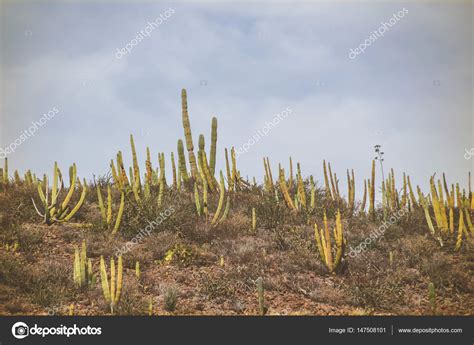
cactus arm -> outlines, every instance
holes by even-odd
[[[184,131],[187,149],[188,150],[189,160],[191,168],[192,176],[195,179],[199,179],[197,163],[196,162],[196,158],[193,151],[194,149],[191,129],[189,117],[188,113],[187,96],[186,90],[182,88],[182,95],[181,93],[182,103],[182,120]]]
[[[115,299],[114,304],[118,304],[119,300],[120,300],[123,282],[123,271],[122,256],[121,254],[118,258],[117,276],[117,280],[116,284],[117,284],[115,295]]]
[[[369,213],[372,220],[375,220],[375,160],[372,160],[372,164],[371,177],[370,184],[369,203]]]
[[[173,182],[173,186],[176,187],[177,185],[177,174],[175,161],[174,157],[174,153],[172,151],[171,153],[171,158],[172,170]]]
[[[103,201],[102,195],[100,190],[100,186],[97,184],[96,188],[97,190],[97,194],[99,207],[101,214],[102,225],[103,227],[106,223],[107,225],[107,219],[106,212]]]
[[[195,202],[197,213],[199,217],[202,215],[202,211],[200,201],[199,193],[197,183],[194,183],[194,194]]]
[[[215,174],[216,159],[217,143],[217,125],[218,125],[216,116],[212,118],[211,131],[211,138],[210,159],[210,171],[213,177]]]
[[[122,215],[123,217],[123,213],[125,201],[125,195],[123,191],[122,191],[121,195],[121,199],[117,216],[114,228],[112,232],[112,235],[116,234],[120,226]]]
[[[224,179],[222,171],[220,171],[220,193],[219,198],[218,207],[211,222],[211,225],[215,225],[217,221],[219,218],[219,216],[223,207],[225,195],[225,188]]]
[[[82,192],[80,198],[78,202],[68,215],[63,218],[64,219],[58,219],[61,221],[68,222],[81,207],[85,199],[85,198],[87,191],[87,183],[85,179],[84,178],[84,183],[82,187],[83,187]]]
[[[457,238],[454,251],[458,251],[459,250],[462,244],[462,237],[464,226],[463,212],[461,210],[459,217],[459,221]]]
[[[116,277],[115,262],[113,258],[111,258],[110,261],[110,272],[111,270],[110,279],[110,300],[112,315],[115,304],[116,292]]]
[[[72,166],[72,174],[70,183],[70,187],[65,199],[64,200],[61,206],[61,210],[63,210],[67,208],[67,206],[69,203],[75,190],[76,184],[76,177],[77,171],[75,163]]]
[[[104,297],[106,301],[106,302],[110,303],[111,301],[110,289],[107,276],[107,272],[103,256],[100,256],[100,268],[101,284]]]
[[[109,185],[107,187],[107,208],[106,223],[108,227],[111,223],[112,217],[112,200],[111,189]]]
[[[340,212],[338,209],[336,216],[336,217],[335,240],[337,249],[336,254],[336,258],[334,262],[333,270],[335,270],[339,265],[341,261],[343,254],[344,249],[343,228],[342,230],[341,216]]]
[[[279,178],[279,180],[280,188],[287,204],[289,208],[293,210],[294,211],[296,211],[296,208],[290,195],[287,187],[284,173],[284,169],[280,167]]]
[[[314,227],[314,232],[315,242],[316,242],[319,253],[324,264],[326,264],[325,259],[325,255],[322,244],[321,240],[321,236],[320,236],[317,224],[315,222]]]

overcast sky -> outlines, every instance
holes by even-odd
[[[240,147],[268,122],[288,107],[293,111],[237,160],[242,175],[263,180],[262,156],[269,156],[276,174],[278,161],[288,165],[288,156],[301,163],[304,176],[312,174],[322,182],[322,159],[330,161],[345,187],[345,168],[354,168],[358,178],[368,177],[375,144],[380,144],[385,152],[385,169],[394,168],[399,177],[404,170],[426,189],[429,174],[446,172],[450,183],[458,181],[465,185],[474,161],[464,159],[465,150],[473,147],[473,54],[472,19],[474,15],[472,2],[408,2],[376,4],[367,2],[216,2],[188,3],[87,1],[80,3],[2,1],[0,6],[1,148],[8,147],[26,129],[51,109],[57,108],[59,112],[9,155],[11,169],[32,169],[35,173],[51,172],[55,159],[63,170],[76,161],[79,175],[89,178],[108,172],[110,159],[121,149],[125,154],[126,163],[130,164],[129,133],[134,135],[140,161],[144,162],[146,145],[150,147],[157,165],[157,152],[166,152],[169,167],[169,155],[183,135],[181,123],[181,88],[187,88],[190,119],[196,147],[199,133],[205,134],[208,148],[212,115],[218,117],[218,166],[224,168],[223,147]],[[349,58],[350,49],[356,48],[385,22],[404,9],[406,14],[354,59]],[[170,9],[174,12],[128,53],[117,60],[117,49],[123,48],[153,21]]]

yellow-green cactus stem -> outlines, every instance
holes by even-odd
[[[122,189],[123,188],[122,183],[122,181],[118,174],[113,160],[111,160],[110,166],[113,179],[114,183],[117,187],[118,189]]]
[[[164,186],[165,185],[166,185],[165,166],[165,155],[166,154],[162,153],[158,155],[159,160],[160,172],[159,178],[160,184],[160,186],[162,182]]]
[[[5,158],[4,161],[3,176],[3,181],[4,185],[7,185],[9,182],[8,165],[8,158]]]
[[[189,179],[189,176],[187,171],[185,154],[184,153],[184,149],[183,142],[180,138],[178,141],[177,147],[178,153],[178,165],[182,178],[185,183],[187,183]]]
[[[223,207],[225,196],[225,184],[223,174],[221,170],[220,173],[220,183],[219,188],[220,186],[220,192],[218,206],[216,211],[211,222],[211,225],[215,225],[216,224],[220,214]]]
[[[182,119],[185,137],[189,158],[191,169],[193,179],[199,179],[198,169],[197,165],[196,158],[193,151],[194,149],[191,129],[189,117],[188,113],[187,96],[186,90],[182,89],[181,97],[182,99]]]
[[[289,179],[288,188],[291,190],[293,186],[293,168],[292,159],[290,155],[289,160],[289,165],[290,163],[289,172]]]
[[[172,151],[171,154],[171,160],[172,168],[173,186],[176,187],[177,185],[177,177],[176,166],[174,157],[174,153]]]
[[[257,221],[256,212],[255,208],[252,208],[252,233],[256,234],[257,225]]]
[[[410,179],[410,176],[407,175],[407,185],[409,190],[409,194],[412,206],[415,208],[419,207],[418,206],[418,203],[416,199],[415,194],[414,194]]]
[[[133,136],[134,135],[130,134],[130,143],[132,152],[133,166],[133,170],[134,180],[137,180],[138,182],[139,187],[141,188],[141,183],[139,166],[136,151]]]
[[[228,214],[230,209],[230,193],[228,193],[226,201],[226,204],[223,215],[222,216],[219,221],[219,223],[220,223],[227,219]]]
[[[297,166],[297,177],[296,175],[297,181],[297,185],[298,199],[303,208],[306,208],[306,194],[303,180],[301,170],[300,164],[298,161]]]
[[[284,169],[280,166],[279,169],[279,181],[280,189],[284,197],[288,207],[292,210],[295,211],[297,210],[291,197],[289,193],[289,191],[286,182]]]
[[[228,189],[230,190],[234,190],[234,188],[231,171],[229,161],[227,148],[225,148],[225,152],[226,168],[227,177],[228,185]]]
[[[165,186],[164,178],[162,179],[160,179],[159,186],[159,190],[158,199],[157,201],[158,207],[161,207],[163,203],[163,199]]]
[[[100,188],[100,187],[97,183],[97,188],[96,186],[97,191],[98,203],[101,214],[102,226],[106,225],[107,223],[107,218],[106,211],[103,200]]]
[[[217,127],[218,125],[216,116],[212,118],[211,129],[211,138],[210,159],[210,164],[209,162],[210,167],[210,171],[213,177],[214,175],[215,177],[216,156],[217,148]]]
[[[117,154],[117,165],[118,173],[121,179],[121,184],[123,187],[124,188],[128,187],[130,185],[125,168],[123,162],[122,153],[120,150]]]
[[[146,180],[150,186],[153,184],[153,170],[151,158],[151,155],[149,147],[147,147],[146,150],[146,157],[147,157],[145,162],[146,172]]]
[[[333,199],[329,182],[328,175],[327,171],[326,162],[327,161],[323,160],[323,168],[324,174],[325,188],[326,198],[329,199]]]
[[[112,235],[115,235],[119,229],[121,221],[123,214],[124,207],[125,201],[125,194],[122,190],[121,195],[121,199],[117,216],[114,227],[112,233]]]
[[[202,213],[202,210],[200,202],[200,198],[199,194],[198,187],[197,183],[194,183],[194,195],[196,208],[198,216],[201,217]]]
[[[135,275],[138,280],[140,279],[141,274],[140,269],[140,265],[139,261],[136,261],[135,266]]]
[[[22,181],[19,173],[18,170],[15,170],[14,175],[15,184],[18,186],[20,185]]]
[[[112,217],[112,198],[110,185],[108,185],[107,188],[107,206],[106,223],[108,227],[111,223]]]
[[[363,213],[365,212],[366,201],[367,199],[367,183],[366,179],[364,179],[363,196],[360,208],[360,212]]]
[[[370,183],[369,203],[369,213],[372,220],[375,220],[375,160],[372,160],[371,180]]]
[[[315,185],[314,180],[312,175],[310,175],[310,206],[313,211],[315,208]]]

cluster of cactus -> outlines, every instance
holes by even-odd
[[[107,187],[107,204],[105,207],[104,203],[99,185],[97,185],[97,190],[98,202],[101,214],[102,226],[108,229],[110,229],[112,225],[112,196],[111,189],[109,185]],[[113,236],[119,229],[123,213],[125,201],[125,194],[122,189],[120,203],[114,225],[112,231]]]
[[[65,222],[70,220],[81,207],[85,198],[87,190],[87,184],[85,178],[82,187],[82,192],[76,205],[71,210],[68,206],[76,188],[76,184],[81,186],[81,182],[76,176],[76,166],[74,163],[69,171],[69,180],[70,186],[62,202],[60,202],[60,196],[64,185],[61,172],[58,167],[57,162],[54,163],[54,175],[51,196],[49,192],[48,176],[44,175],[43,181],[38,181],[37,186],[38,193],[43,207],[43,213],[40,212],[33,198],[32,197],[33,204],[38,214],[42,217],[45,224],[50,225],[56,222]]]
[[[430,179],[430,195],[426,198],[418,186],[419,202],[423,208],[427,224],[431,234],[437,239],[441,246],[443,246],[444,240],[455,239],[454,251],[458,251],[462,247],[463,238],[469,238],[474,236],[474,228],[472,223],[470,211],[472,210],[473,202],[473,196],[471,192],[466,197],[466,191],[461,192],[458,184],[454,188],[454,184],[451,185],[451,190],[449,190],[444,173],[443,176],[443,184],[439,178],[436,185],[434,175]],[[458,213],[458,217],[457,236],[455,233],[455,214]],[[436,228],[433,223],[430,212],[430,208],[432,208],[436,225]]]
[[[86,245],[85,239],[83,240],[81,250],[76,245],[75,249],[73,267],[73,279],[75,284],[80,288],[93,285],[95,281],[95,277],[92,270],[92,262],[90,258],[87,258]]]
[[[327,161],[323,160],[323,169],[325,185],[326,198],[330,200],[336,201],[340,201],[341,198],[339,190],[339,181],[337,177],[336,173],[332,173],[331,165],[329,162],[327,166],[326,167],[326,162]],[[329,172],[329,176],[328,178],[328,174]]]
[[[226,203],[224,208],[224,201],[226,193],[224,178],[222,171],[220,172],[219,195],[219,199],[217,208],[212,218],[211,223],[214,226],[224,221],[227,217],[229,212],[230,206],[230,193],[228,193]],[[200,197],[198,184],[196,181],[194,184],[194,195],[196,208],[198,216],[203,216],[207,218],[209,216],[208,203],[208,194],[209,188],[206,179],[202,173],[202,179],[203,183],[202,188],[202,202]],[[224,210],[222,214],[223,208]]]
[[[0,168],[0,181],[2,188],[6,188],[9,184],[8,164],[8,158],[5,158],[4,161],[4,167],[2,168]]]
[[[349,170],[347,170],[347,174],[348,192],[348,210],[350,215],[354,211],[355,203],[355,183],[354,170],[351,170],[351,174],[349,174]]]
[[[109,305],[111,313],[113,316],[116,307],[120,300],[123,283],[123,270],[122,257],[121,255],[118,257],[117,272],[116,271],[115,262],[113,258],[111,258],[110,263],[110,281],[109,281],[106,267],[105,262],[103,256],[100,257],[100,272],[102,289],[105,300]]]
[[[324,219],[323,217],[324,228],[318,229],[316,222],[314,226],[316,243],[321,259],[321,260],[331,273],[335,271],[340,264],[344,254],[345,246],[345,241],[344,237],[340,211],[338,209],[336,216],[335,226],[333,231],[333,235],[335,244],[335,257],[333,260],[333,247],[327,219],[326,212],[324,212]]]

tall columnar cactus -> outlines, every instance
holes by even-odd
[[[217,148],[217,127],[218,125],[216,116],[212,118],[211,131],[211,138],[210,159],[210,169],[212,176],[215,176],[216,156]]]
[[[335,181],[337,181],[337,177],[334,176],[336,175],[333,175],[330,162],[328,162],[328,169],[330,178],[332,194],[333,196],[333,200],[339,200],[339,196],[336,188],[336,184]]]
[[[366,179],[364,179],[363,196],[360,208],[360,212],[363,213],[365,213],[365,209],[367,197],[367,183]]]
[[[121,254],[118,258],[117,274],[116,275],[115,262],[112,257],[110,263],[110,285],[109,281],[106,267],[103,256],[100,257],[100,268],[101,282],[103,294],[106,301],[110,306],[111,314],[114,315],[115,308],[120,300],[123,282],[123,272],[122,257]]]
[[[418,203],[414,193],[410,179],[410,176],[407,176],[407,185],[409,190],[409,194],[411,202],[413,208],[417,208],[418,207]]]
[[[98,202],[101,213],[102,221],[102,226],[110,229],[112,225],[112,197],[111,190],[110,186],[107,186],[107,205],[105,206],[102,196],[101,191],[99,186],[97,184],[97,190]],[[115,234],[119,229],[123,213],[125,201],[125,195],[124,191],[121,191],[121,198],[118,211],[115,220],[115,224],[112,230],[112,234]],[[107,211],[105,210],[107,206]]]
[[[322,261],[326,266],[331,273],[335,271],[339,266],[343,256],[345,248],[341,218],[341,213],[340,215],[339,209],[336,216],[336,224],[333,232],[336,249],[336,256],[333,261],[332,250],[331,237],[329,229],[327,220],[326,213],[324,213],[324,232],[323,229],[319,230],[316,222],[314,227],[315,231],[315,239],[320,256]]]
[[[76,245],[75,249],[73,269],[73,276],[74,282],[77,286],[81,288],[83,287],[92,285],[95,279],[92,272],[92,260],[87,258],[86,245],[85,239],[84,241],[83,239],[81,251]]]
[[[333,199],[329,182],[328,175],[327,171],[326,162],[327,161],[323,160],[323,168],[324,174],[325,188],[326,198],[331,199]]]
[[[465,230],[464,216],[462,210],[461,212],[460,210],[459,215],[458,232],[454,251],[459,251],[460,247],[461,249],[462,242],[463,232],[464,234]]]
[[[173,185],[176,189],[177,185],[177,180],[176,165],[174,157],[174,153],[172,151],[171,154],[171,159],[172,169]]]
[[[147,157],[145,162],[146,172],[146,180],[149,185],[149,186],[153,185],[153,168],[151,159],[151,155],[149,147],[147,147],[146,150],[146,157]]]
[[[300,164],[298,162],[297,164],[297,193],[299,202],[303,208],[306,208],[306,194],[303,180],[301,172]]]
[[[370,188],[369,199],[369,214],[372,220],[375,220],[375,160],[372,160],[372,167],[370,185],[369,190]]]
[[[141,189],[141,186],[140,171],[137,156],[134,141],[133,136],[134,135],[130,134],[130,143],[132,152],[133,166],[133,170],[134,182],[136,182],[137,183],[139,188]]]
[[[310,175],[310,206],[311,210],[314,210],[315,208],[316,191],[315,190],[315,183],[312,175]]]
[[[76,185],[76,166],[73,164],[71,183],[70,187],[62,203],[59,200],[60,189],[58,191],[59,169],[56,162],[54,168],[54,174],[52,191],[50,198],[48,180],[45,174],[43,181],[37,184],[37,189],[43,208],[43,213],[41,213],[35,203],[34,199],[32,197],[32,201],[37,213],[43,218],[45,224],[50,225],[56,222],[68,222],[81,207],[85,199],[87,188],[87,184],[85,178],[82,187],[82,192],[78,202],[70,211],[68,205],[74,193]],[[81,186],[79,179],[77,179],[77,183]]]
[[[229,161],[228,152],[227,148],[225,148],[225,154],[226,166],[226,170],[228,185],[228,189],[230,190],[234,190],[234,186],[232,178],[232,173],[230,167]]]
[[[293,201],[290,195],[286,181],[284,169],[279,166],[279,181],[280,189],[284,197],[288,207],[292,210],[295,211],[297,210]]]
[[[291,155],[289,158],[289,165],[290,163],[289,170],[289,179],[288,186],[290,190],[292,189],[293,185],[293,165]]]
[[[433,225],[429,211],[428,204],[428,202],[425,197],[421,191],[421,190],[418,186],[419,201],[424,211],[426,221],[429,229],[432,236],[437,240],[441,247],[445,245],[444,244],[443,241],[441,237],[435,229]]]
[[[182,95],[181,93],[182,103],[182,119],[185,137],[187,149],[188,150],[189,160],[191,168],[192,177],[199,180],[199,176],[196,158],[193,152],[194,148],[190,123],[188,112],[187,97],[186,89],[182,89]]]
[[[407,190],[407,182],[406,175],[407,174],[403,173],[403,192],[402,196],[401,205],[400,205],[402,209],[406,207],[407,205],[407,195],[408,197]]]
[[[259,313],[262,317],[263,316],[265,315],[267,311],[267,307],[265,305],[264,294],[264,290],[263,279],[260,277],[258,277],[256,281],[257,293],[259,309]]]
[[[187,170],[186,163],[186,159],[184,153],[183,141],[179,138],[177,146],[178,154],[178,165],[181,176],[184,182],[187,183],[189,180],[189,176]]]
[[[220,190],[218,206],[216,211],[211,222],[211,225],[217,225],[219,218],[219,216],[222,210],[224,204],[225,194],[225,186],[224,179],[222,171],[220,171],[220,182],[219,186]]]
[[[264,181],[265,179],[265,187],[267,192],[272,193],[274,192],[274,183],[272,175],[271,167],[270,162],[268,156],[266,159],[265,156],[263,160],[264,162],[265,176]]]
[[[347,170],[347,174],[348,192],[348,204],[349,214],[352,214],[355,204],[355,182],[354,173],[353,169],[350,176],[349,171],[350,170]]]
[[[2,177],[3,183],[4,185],[8,185],[9,181],[8,164],[8,158],[5,158],[4,161],[4,167],[2,173]]]

